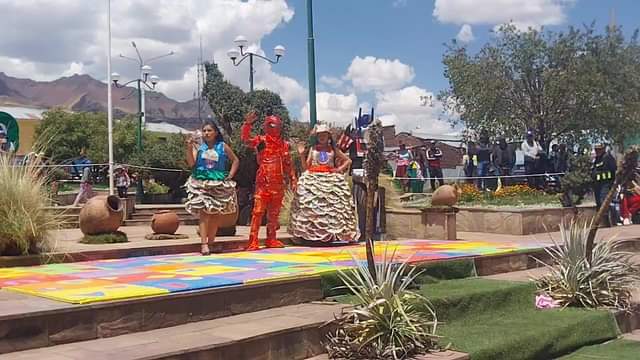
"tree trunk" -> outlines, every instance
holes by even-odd
[[[586,247],[586,255],[588,263],[591,264],[595,237],[600,223],[602,219],[604,214],[607,214],[612,200],[616,192],[619,183],[617,179],[616,180],[607,194],[607,195],[603,201],[601,206],[598,210],[591,224],[590,230],[587,238]]]
[[[367,181],[366,215],[365,237],[366,245],[366,249],[367,263],[370,274],[375,280],[377,277],[374,258],[374,247],[373,238],[375,219],[375,203],[374,205],[375,194],[377,187],[377,183],[374,184],[374,181],[368,180]]]

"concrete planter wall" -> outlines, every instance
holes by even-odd
[[[453,227],[457,232],[476,232],[517,235],[525,235],[557,231],[559,230],[559,223],[564,219],[568,220],[575,216],[573,208],[550,208],[530,209],[508,208],[504,209],[476,208],[461,207],[455,216]],[[425,214],[419,209],[386,209],[387,222],[387,233],[390,238],[399,238],[444,239],[451,238],[449,230],[428,219],[438,214]],[[590,217],[595,215],[595,207],[591,206],[578,207],[578,216]],[[440,236],[436,236],[436,224],[444,231]]]
[[[480,208],[460,207],[457,216],[457,230],[465,232],[477,232],[501,234],[524,235],[558,231],[560,222],[564,219],[569,220],[576,215],[572,208],[543,208],[535,209],[507,208],[503,209],[493,208]],[[578,207],[578,217],[592,217],[595,213],[595,206]]]
[[[436,207],[425,209],[406,209],[398,210],[386,209],[386,227],[387,235],[393,239],[402,238],[425,239],[450,240],[456,240],[456,215],[457,209],[446,207]]]

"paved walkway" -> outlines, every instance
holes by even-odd
[[[53,246],[53,252],[60,253],[67,253],[100,250],[128,249],[171,245],[198,244],[200,240],[197,234],[197,226],[184,225],[179,228],[178,233],[188,235],[187,239],[165,240],[147,240],[143,237],[151,232],[150,226],[124,226],[119,229],[126,233],[129,239],[129,243],[103,244],[82,244],[78,242],[83,236],[79,229],[66,229],[57,231],[52,234],[51,239]],[[550,243],[551,239],[560,240],[560,232],[536,234],[519,236],[515,235],[497,234],[466,232],[458,232],[458,240],[466,240],[496,242],[512,242],[537,244],[543,242]],[[617,239],[631,239],[640,238],[640,225],[629,226],[601,229],[598,232],[598,239],[608,239],[613,237]],[[248,239],[249,227],[245,226],[237,226],[236,236],[220,236],[215,241],[235,241]],[[278,231],[278,238],[291,238],[284,228]],[[266,236],[266,230],[262,226],[260,234],[261,239]]]

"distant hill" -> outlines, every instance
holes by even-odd
[[[0,105],[17,105],[44,108],[60,107],[75,111],[107,111],[106,84],[99,81],[88,75],[75,75],[68,77],[63,77],[53,81],[36,81],[11,77],[0,71]],[[146,91],[146,109],[147,121],[154,122],[165,121],[189,129],[197,128],[200,123],[198,116],[198,103],[196,99],[185,102],[179,102],[169,98],[159,92]],[[137,112],[137,95],[127,97],[134,88],[113,88],[114,115],[118,117]],[[203,105],[202,118],[206,118],[211,112],[208,105]]]

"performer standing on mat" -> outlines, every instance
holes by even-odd
[[[272,115],[266,117],[264,123],[264,131],[265,135],[251,136],[251,128],[258,116],[254,111],[245,116],[245,121],[241,129],[241,139],[248,147],[257,151],[258,169],[256,179],[256,186],[252,216],[249,243],[246,249],[250,251],[259,249],[258,233],[265,211],[267,215],[267,237],[264,245],[269,248],[277,248],[285,246],[276,237],[276,232],[279,228],[279,214],[281,209],[287,182],[291,188],[295,192],[297,180],[294,172],[289,143],[281,137],[282,121],[278,116]]]
[[[188,200],[186,204],[186,209],[190,214],[199,213],[199,231],[201,238],[201,255],[209,255],[210,251],[209,244],[215,240],[219,225],[219,216],[233,213],[237,211],[237,197],[235,189],[235,183],[232,179],[238,170],[239,162],[237,157],[230,147],[224,141],[222,134],[216,124],[210,120],[206,120],[202,127],[202,143],[192,137],[187,140],[186,159],[189,166],[193,168],[192,173],[186,185],[188,196]],[[227,171],[227,160],[231,160],[231,170]]]
[[[301,175],[291,208],[289,231],[297,242],[309,245],[313,242],[318,244],[336,242],[356,242],[358,237],[358,230],[355,215],[355,205],[343,172],[348,170],[352,161],[339,149],[335,145],[328,127],[324,125],[317,125],[315,131],[317,138],[317,145],[311,148],[306,163],[306,171]]]

